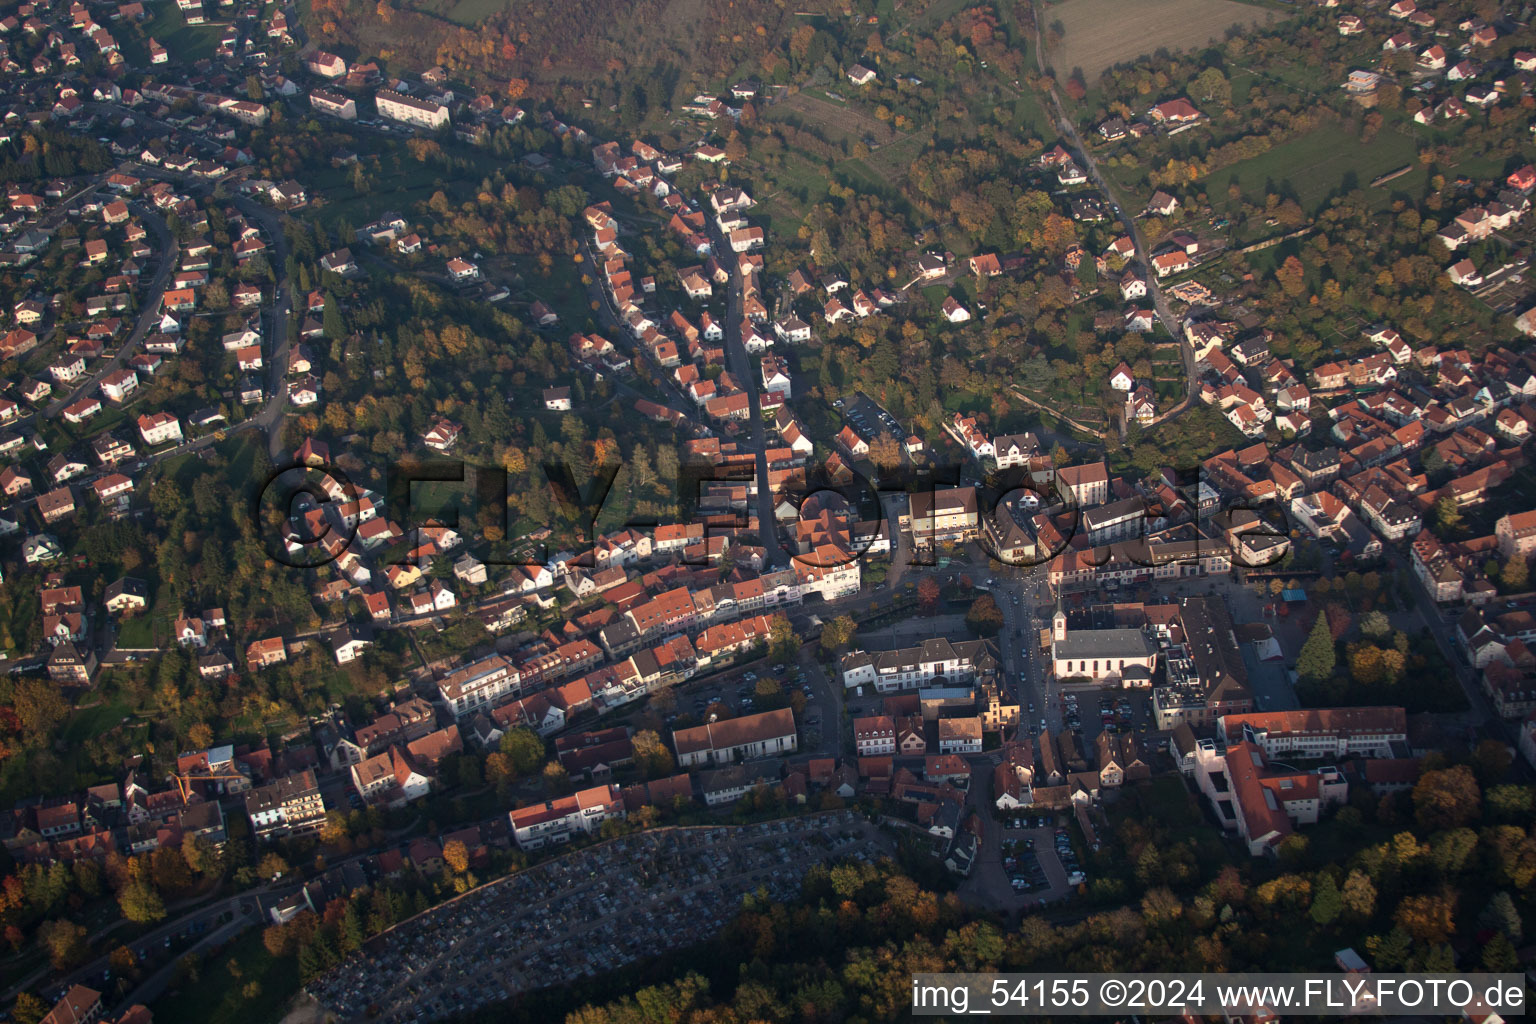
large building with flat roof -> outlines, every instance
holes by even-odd
[[[418,99],[389,89],[379,90],[375,98],[378,112],[381,116],[395,121],[432,129],[443,127],[450,122],[449,110],[444,104]]]

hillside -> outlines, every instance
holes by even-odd
[[[308,18],[311,38],[324,47],[392,62],[401,72],[440,65],[461,81],[504,89],[510,80],[520,80],[511,91],[556,96],[563,89],[587,89],[599,85],[660,84],[666,92],[678,93],[737,72],[758,74],[763,55],[782,49],[793,30],[806,21],[831,17],[835,5],[823,0],[789,6],[761,1],[717,5],[703,0],[538,0],[512,5],[500,0],[426,0],[396,7],[387,0],[315,0]],[[673,97],[650,96],[652,104],[664,105]]]

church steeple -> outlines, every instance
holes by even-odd
[[[1052,621],[1052,636],[1054,642],[1065,641],[1067,632],[1065,611],[1062,606],[1060,592],[1056,596],[1056,606]]]

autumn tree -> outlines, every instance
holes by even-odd
[[[1480,810],[1481,792],[1472,770],[1464,764],[1445,769],[1425,772],[1413,789],[1412,796],[1416,818],[1420,826],[1427,829],[1450,829],[1460,827],[1476,819]]]
[[[850,615],[845,614],[837,617],[823,626],[820,641],[821,647],[829,653],[835,651],[851,642],[857,631],[857,624]]]
[[[1283,264],[1274,272],[1284,294],[1292,298],[1298,298],[1305,290],[1305,268],[1301,262],[1295,255],[1287,257]]]
[[[443,845],[443,858],[448,867],[457,874],[463,874],[468,870],[469,858],[467,847],[462,840],[454,839]]]
[[[649,778],[660,778],[671,773],[674,766],[672,754],[655,730],[639,730],[634,736],[632,741],[636,760],[645,776]]]
[[[48,952],[51,963],[56,970],[66,970],[83,962],[89,955],[89,947],[86,940],[87,933],[84,926],[72,921],[60,920],[49,920],[39,926],[37,934],[43,946]]]
[[[965,617],[966,625],[980,636],[996,636],[1003,626],[1003,615],[992,595],[988,593],[983,593],[973,601]]]
[[[922,578],[917,587],[917,593],[921,607],[926,611],[931,612],[936,608],[941,594],[940,585],[936,579],[930,576]]]
[[[1455,908],[1454,900],[1448,895],[1443,893],[1414,895],[1405,897],[1399,905],[1394,917],[1394,922],[1412,937],[1424,942],[1442,943],[1455,932],[1454,914]]]
[[[260,859],[257,868],[257,874],[267,881],[289,873],[290,867],[287,861],[280,855],[275,852],[269,852]]]
[[[49,1014],[49,1007],[40,997],[29,991],[24,991],[18,994],[11,1009],[11,1017],[18,1024],[39,1024]]]

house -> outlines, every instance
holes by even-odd
[[[481,273],[477,265],[458,257],[454,257],[447,262],[446,269],[451,281],[456,284],[472,282],[480,279]]]
[[[158,412],[151,414],[141,414],[137,419],[138,430],[146,445],[152,447],[167,443],[181,444],[183,437],[180,422],[176,416],[166,412]]]
[[[1154,270],[1159,279],[1188,270],[1191,264],[1185,251],[1178,250],[1173,252],[1165,253],[1153,257],[1151,262]]]
[[[428,447],[440,452],[446,452],[452,448],[462,431],[462,427],[450,421],[439,419],[423,436],[423,443]]]
[[[1181,126],[1191,124],[1199,120],[1202,115],[1186,98],[1179,98],[1153,106],[1148,113],[1156,124]]]
[[[366,625],[354,625],[349,623],[331,632],[327,638],[338,664],[347,664],[360,658],[365,650],[373,644],[372,629]]]
[[[571,390],[569,386],[545,388],[543,394],[544,409],[552,411],[568,411],[572,410]]]
[[[1115,367],[1109,378],[1109,384],[1112,389],[1123,392],[1129,392],[1134,389],[1135,379],[1128,365],[1122,361]]]
[[[852,84],[862,87],[876,80],[877,76],[876,72],[859,64],[855,64],[847,71],[847,77]]]
[[[999,257],[993,253],[987,253],[970,258],[968,265],[972,273],[981,278],[988,278],[1000,276],[1003,272]]]
[[[318,50],[305,60],[305,66],[308,71],[323,78],[332,79],[343,77],[347,74],[348,67],[346,61],[340,57],[322,50]]]
[[[951,296],[945,299],[941,307],[941,311],[945,319],[952,324],[964,323],[971,319],[971,313]]]
[[[1179,203],[1176,198],[1160,190],[1154,193],[1147,207],[1147,212],[1166,217],[1171,215],[1177,210]]]
[[[134,578],[123,578],[109,585],[104,592],[104,605],[108,611],[114,614],[131,614],[144,610],[148,604],[148,588],[145,581]]]

